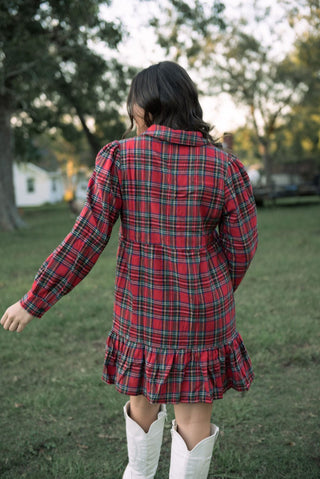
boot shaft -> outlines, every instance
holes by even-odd
[[[130,402],[127,402],[124,408],[124,413],[126,424],[127,445],[128,451],[129,462],[122,479],[153,479],[157,469],[163,436],[164,425],[166,417],[166,406],[162,404],[158,415],[157,420],[152,423],[147,434],[129,415],[129,408]]]
[[[190,451],[188,449],[183,439],[178,432],[175,419],[172,423],[172,427],[171,431],[172,439],[171,457],[169,479],[207,479],[214,445],[217,439],[219,432],[219,428],[213,424],[211,424],[211,435],[201,441]]]

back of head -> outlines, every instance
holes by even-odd
[[[198,98],[198,93],[195,85],[186,71],[176,63],[168,61],[164,61],[149,67],[143,70],[136,75],[132,82],[128,97],[127,104],[128,112],[131,122],[131,130],[133,127],[133,113],[134,105],[137,105],[144,110],[144,120],[147,127],[155,124],[169,127],[175,129],[191,131],[200,131],[204,137],[213,142],[209,132],[211,128],[202,118],[203,114]]]

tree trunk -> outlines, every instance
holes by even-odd
[[[92,156],[94,159],[101,148],[101,144],[100,143],[94,134],[91,133],[87,125],[83,114],[77,102],[73,104],[76,110],[76,111],[81,123],[88,142],[92,152]]]
[[[60,86],[61,84],[60,91],[61,93],[75,110],[83,128],[87,140],[92,152],[93,157],[94,159],[102,146],[99,141],[97,137],[90,131],[87,125],[84,114],[76,97],[73,93],[71,85],[65,79],[62,72],[60,71],[61,75],[60,80]]]
[[[0,95],[0,170],[0,230],[5,231],[9,231],[26,226],[20,217],[15,203],[15,199],[13,177],[13,152],[12,131],[10,123],[11,116],[12,114],[10,106],[11,102],[7,95]]]

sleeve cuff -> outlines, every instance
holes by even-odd
[[[49,310],[50,306],[50,305],[42,300],[36,296],[31,292],[29,292],[20,299],[20,305],[28,312],[33,316],[36,317],[41,318],[44,314],[45,312]]]

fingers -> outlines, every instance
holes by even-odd
[[[0,323],[4,328],[4,326],[8,317],[7,310],[2,317]]]
[[[2,320],[1,320],[1,324],[5,330],[7,330],[11,332],[18,331],[16,332],[20,332],[24,329],[25,325],[26,324],[24,324],[18,320],[10,319],[8,316],[5,321],[2,322]]]
[[[12,321],[8,329],[13,332],[14,330],[15,332],[17,328],[19,324],[20,323],[16,321]]]
[[[15,331],[16,327],[14,320],[11,317],[10,319],[9,315],[7,311],[6,312],[2,318],[1,320],[1,324],[5,330],[14,331]]]
[[[16,330],[18,334],[19,333],[22,332],[23,328],[24,330],[25,325],[23,325],[20,323],[17,328]]]
[[[16,331],[20,333],[33,318],[27,311],[22,308],[19,302],[18,302],[8,308],[2,318],[0,322],[4,329],[12,332]]]
[[[1,320],[1,325],[2,325],[4,329],[8,330],[10,326],[12,321],[11,320],[9,317],[7,310],[6,312],[3,316]]]

